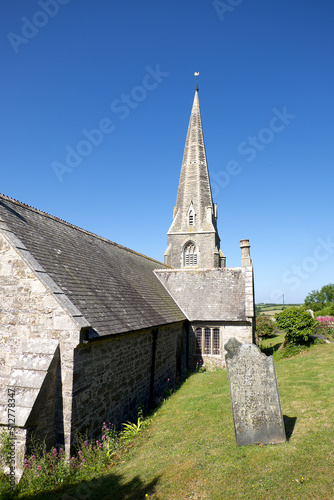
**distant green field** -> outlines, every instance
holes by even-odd
[[[264,304],[263,303],[259,304],[256,304],[256,315],[263,314],[267,316],[273,316],[277,313],[283,310],[283,308],[285,309],[290,307],[302,305],[300,304],[283,304],[285,305],[281,304],[268,303]]]

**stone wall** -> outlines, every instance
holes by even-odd
[[[8,426],[8,388],[15,390],[15,420],[17,439],[16,459],[18,473],[23,472],[21,467],[27,439],[33,434],[35,438],[46,439],[47,446],[64,445],[69,455],[75,432],[88,428],[91,434],[98,434],[105,419],[117,425],[136,416],[139,403],[146,407],[160,397],[169,379],[170,385],[174,384],[178,371],[183,373],[188,360],[184,348],[187,344],[183,322],[106,339],[99,339],[89,343],[80,342],[82,328],[88,328],[85,320],[17,238],[0,222],[0,295],[1,299],[0,324],[0,426]]]
[[[191,341],[192,357],[192,368],[203,366],[209,371],[225,367],[225,356],[226,352],[224,347],[230,338],[234,337],[242,343],[253,343],[252,326],[251,322],[209,322],[194,322],[192,325],[192,337]],[[195,340],[197,328],[202,328],[219,329],[220,345],[220,355],[209,354],[205,354],[203,350],[201,354],[196,353],[196,342]]]
[[[60,304],[53,294],[36,275],[35,266],[43,274],[37,263],[31,259],[28,265],[30,255],[19,241],[10,232],[4,231],[0,236],[0,295],[1,299],[0,320],[0,426],[6,426],[8,422],[8,388],[15,390],[15,423],[19,435],[25,434],[25,429],[34,430],[37,437],[46,438],[50,443],[54,437],[56,380],[61,380],[61,385],[64,389],[63,406],[64,412],[62,426],[67,448],[70,446],[73,357],[73,347],[79,343],[80,328]],[[23,456],[25,443],[21,438],[17,445],[17,457]],[[17,462],[18,471],[21,458]]]
[[[253,270],[251,266],[236,268],[204,269],[180,269],[156,270],[155,274],[172,296],[191,323],[192,333],[189,338],[189,350],[191,354],[190,367],[195,368],[204,364],[209,370],[225,366],[225,355],[224,346],[231,337],[236,337],[241,343],[251,343],[254,339],[254,304],[253,281]],[[220,355],[205,354],[203,350],[200,356],[196,351],[195,331],[197,327],[206,328],[219,328],[220,334]]]
[[[73,407],[72,422],[73,430],[83,434],[86,430],[89,437],[96,437],[100,431],[104,421],[110,422],[118,428],[123,422],[136,418],[138,407],[142,406],[145,410],[162,395],[165,386],[174,384],[177,376],[177,368],[184,370],[185,356],[183,351],[185,333],[183,323],[179,323],[171,325],[113,337],[106,339],[100,339],[81,344],[75,349],[74,362]]]
[[[190,321],[245,321],[247,317],[245,308],[246,304],[246,293],[245,286],[246,270],[243,268],[223,268],[221,269],[208,269],[188,270],[184,269],[156,270],[155,273],[159,279],[169,292]]]
[[[197,268],[212,268],[220,266],[219,249],[219,242],[217,234],[215,231],[204,233],[206,232],[192,232],[190,229],[187,234],[168,233],[168,244],[164,260],[165,264],[174,268],[179,269],[184,267],[183,260],[183,249],[187,242],[192,241],[196,244],[197,250]]]

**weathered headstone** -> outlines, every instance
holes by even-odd
[[[232,337],[224,346],[227,352],[225,358],[227,367],[236,440],[238,445],[248,445],[257,443],[268,444],[280,443],[286,441],[285,431],[277,383],[274,361],[272,356],[267,357],[255,344],[241,344]]]

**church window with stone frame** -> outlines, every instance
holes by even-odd
[[[220,355],[220,333],[219,328],[214,328],[213,331],[213,352],[211,352],[215,355]]]
[[[189,214],[189,225],[194,225],[194,216],[193,211],[190,211]]]
[[[211,332],[210,328],[205,328],[204,331],[204,354],[211,354]]]
[[[202,352],[202,328],[197,328],[195,332],[196,336],[196,354],[201,354]]]
[[[196,266],[197,264],[197,250],[195,244],[191,242],[188,242],[184,249],[184,266]]]
[[[220,328],[199,327],[195,329],[196,352],[197,355],[220,355],[221,351],[220,342]]]

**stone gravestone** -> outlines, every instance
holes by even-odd
[[[225,358],[227,367],[236,441],[238,445],[263,444],[274,444],[286,441],[285,431],[277,383],[274,361],[272,356],[267,357],[255,344],[242,344],[232,337],[224,346],[227,352]]]

